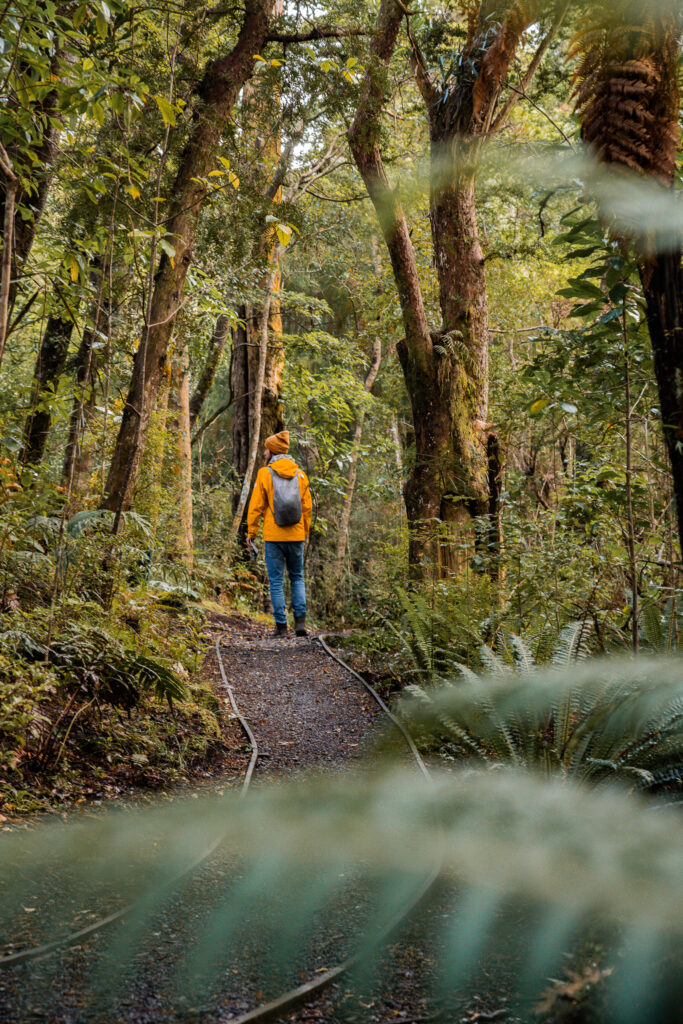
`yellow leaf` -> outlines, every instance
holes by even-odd
[[[79,266],[77,261],[74,256],[69,256],[66,260],[66,265],[70,273],[71,279],[74,283],[78,280],[79,274]]]
[[[215,169],[215,170],[210,171],[208,176],[210,177],[215,176],[221,176],[225,173],[224,171]]]
[[[285,248],[291,240],[292,234],[292,228],[284,224],[278,223],[276,226],[276,232],[281,245]]]
[[[139,189],[135,185],[131,185],[126,187],[125,191],[134,199],[139,198],[141,194]]]

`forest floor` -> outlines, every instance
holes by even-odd
[[[98,935],[54,957],[0,972],[0,1024],[25,1024],[42,1021],[51,1024],[217,1024],[233,1020],[279,991],[264,993],[258,965],[266,954],[256,946],[244,952],[245,962],[225,972],[200,994],[188,997],[177,984],[177,970],[187,946],[188,933],[218,901],[225,889],[225,858],[215,854],[170,901],[147,949],[138,953],[117,996],[103,1002],[88,988],[106,940]],[[225,670],[239,707],[255,733],[260,751],[254,783],[314,771],[339,771],[361,760],[372,767],[374,742],[383,724],[379,708],[353,676],[327,656],[313,638],[276,640],[269,627],[237,614],[213,615],[207,630],[207,653],[201,671],[222,701],[228,701],[215,653],[215,639],[220,639]],[[454,894],[440,892],[385,950],[381,975],[365,984],[347,976],[318,997],[282,1018],[292,1024],[319,1022],[334,1024],[399,1024],[504,1020],[511,1024],[521,1019],[508,1004],[508,993],[520,967],[520,953],[515,951],[513,933],[481,969],[470,992],[447,1004],[434,1002],[435,969],[440,958],[439,941]],[[340,918],[315,933],[293,984],[298,984],[337,963],[344,957],[339,930],[346,931],[343,947],[351,938],[364,896],[352,893]],[[221,760],[200,785],[222,789],[241,785],[251,752],[237,720],[226,714]]]

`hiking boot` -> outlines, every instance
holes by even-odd
[[[287,624],[276,623],[274,635],[277,637],[281,637],[286,636],[288,632],[288,628]]]
[[[306,637],[308,634],[306,628],[306,621],[305,616],[301,618],[295,619],[295,631],[297,637]]]

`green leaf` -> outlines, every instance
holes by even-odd
[[[164,122],[174,127],[176,123],[176,115],[174,107],[165,97],[157,95],[154,97]]]
[[[160,247],[170,258],[174,258],[176,254],[176,249],[165,239],[163,238],[159,240]]]

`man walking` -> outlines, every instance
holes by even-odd
[[[312,513],[312,501],[307,477],[289,456],[289,431],[283,431],[266,439],[265,450],[266,465],[258,472],[247,515],[247,546],[252,550],[262,517],[264,519],[263,530],[266,563],[277,636],[285,636],[287,632],[287,618],[283,586],[285,565],[290,579],[296,636],[306,636],[306,593],[304,577],[304,546],[310,528]]]

